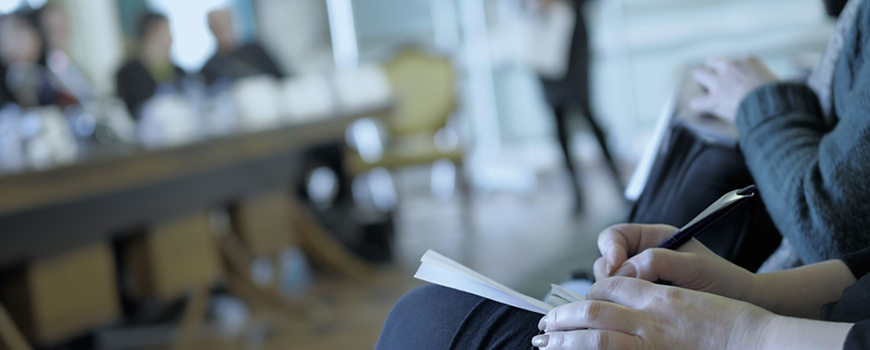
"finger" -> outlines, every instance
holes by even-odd
[[[627,260],[613,275],[639,278],[648,281],[665,280],[675,282],[697,274],[698,268],[701,264],[699,255],[694,253],[677,252],[672,250],[655,248],[647,250]]]
[[[692,75],[694,80],[706,90],[711,90],[711,88],[718,85],[718,75],[714,71],[709,68],[705,67],[699,67],[692,70]]]
[[[609,330],[632,334],[636,333],[637,323],[642,317],[637,310],[630,309],[614,303],[591,300],[573,303],[561,306],[549,311],[542,321],[545,332],[566,331],[585,329],[592,329]]]
[[[693,111],[700,113],[711,113],[715,108],[715,100],[709,95],[706,95],[697,97],[691,99],[689,103],[689,108]]]
[[[630,244],[629,239],[633,239],[636,235],[627,235],[623,232],[632,231],[632,227],[628,225],[616,225],[606,228],[599,236],[597,242],[598,247],[604,261],[604,269],[603,274],[606,276],[613,272],[614,269],[622,264],[629,256],[634,254],[637,244],[634,244],[634,249],[630,248]]]
[[[625,224],[619,224],[608,227],[600,234],[598,240],[598,246],[603,258],[605,259],[605,270],[609,276],[615,269],[623,264],[629,257],[634,255],[638,252],[657,245],[678,230],[674,227],[665,225]]]
[[[708,58],[706,62],[706,66],[712,69],[715,73],[720,74],[724,73],[730,70],[730,66],[734,65],[734,62],[731,60],[721,56],[713,56]]]
[[[591,300],[606,301],[622,305],[630,308],[637,309],[647,304],[652,297],[659,292],[657,289],[669,287],[656,285],[651,282],[635,278],[621,277],[612,277],[593,284],[593,285],[587,293],[587,300]]]
[[[744,56],[743,61],[751,65],[763,65],[762,61],[756,56],[754,55],[748,55]]]
[[[626,334],[618,332],[605,330],[579,330],[581,331],[560,332],[556,332],[539,335],[534,338],[531,345],[547,350],[599,349],[603,350],[620,349],[633,349],[642,348],[644,344],[638,336]]]
[[[610,277],[611,273],[612,273],[612,269],[610,269],[606,259],[600,256],[593,265],[593,274],[596,281],[606,279],[604,278]]]

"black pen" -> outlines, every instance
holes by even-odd
[[[675,250],[679,248],[688,241],[702,232],[713,223],[724,216],[742,203],[756,195],[757,189],[755,185],[751,185],[742,189],[738,189],[727,193],[700,213],[699,215],[680,229],[674,234],[663,241],[655,247]]]

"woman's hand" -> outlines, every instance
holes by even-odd
[[[762,345],[766,328],[776,315],[750,304],[722,297],[675,287],[657,285],[650,282],[630,278],[614,277],[597,282],[587,294],[588,300],[555,308],[542,318],[538,327],[546,333],[533,337],[532,345],[545,350],[570,349],[754,349]]]
[[[621,276],[634,277],[649,281],[666,280],[680,287],[712,293],[740,300],[746,300],[746,294],[755,288],[757,283],[757,275],[739,267],[720,257],[694,239],[683,245],[678,251],[657,248],[653,248],[678,230],[674,227],[665,225],[620,224],[609,227],[599,235],[598,246],[602,256],[594,263],[594,275],[599,281],[611,276]]]
[[[739,106],[747,95],[758,87],[778,81],[778,79],[761,61],[754,57],[750,57],[740,60],[734,60],[715,57],[708,60],[706,64],[693,70],[693,78],[706,90],[705,94],[690,101],[689,107],[694,111],[711,114],[734,123]]]

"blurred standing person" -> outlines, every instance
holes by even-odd
[[[556,125],[558,138],[565,160],[566,166],[571,176],[571,183],[575,197],[575,214],[579,214],[583,207],[582,193],[579,183],[579,174],[573,162],[575,158],[570,146],[571,133],[569,129],[568,120],[579,110],[592,130],[599,144],[608,166],[613,173],[614,179],[621,193],[623,187],[618,169],[608,148],[605,134],[598,124],[590,105],[589,89],[590,85],[589,52],[589,39],[583,11],[584,0],[529,0],[532,7],[540,11],[546,11],[558,3],[563,3],[570,7],[575,18],[573,29],[570,40],[569,56],[567,60],[567,68],[561,77],[540,75],[540,79],[542,83],[546,100],[552,109]]]
[[[208,26],[217,43],[217,50],[202,68],[201,74],[209,85],[221,80],[235,81],[240,78],[266,74],[279,79],[285,76],[274,60],[258,42],[254,41],[242,44],[237,37],[233,14],[228,8],[212,10],[207,16]]]
[[[170,51],[173,41],[168,19],[164,15],[152,12],[146,12],[142,17],[139,24],[137,34],[137,48],[134,58],[123,65],[116,75],[116,87],[118,95],[126,104],[134,118],[139,118],[143,104],[157,92],[158,86],[177,83],[186,75],[185,71],[172,62],[170,56]]]

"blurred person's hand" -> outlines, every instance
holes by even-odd
[[[615,277],[600,281],[591,287],[587,295],[587,301],[564,305],[553,309],[542,318],[537,327],[546,333],[532,338],[532,345],[547,350],[570,349],[752,349],[764,347],[769,325],[777,316],[770,312],[751,304],[710,294],[675,287],[658,285],[633,278]]]
[[[739,267],[712,252],[696,239],[690,240],[677,251],[667,249],[653,248],[678,230],[673,226],[664,225],[621,224],[608,227],[599,235],[598,246],[602,257],[596,261],[593,268],[596,280],[600,281],[612,276],[634,277],[649,281],[666,280],[680,287],[707,292],[736,299],[743,300],[746,293],[756,286],[757,275]]]
[[[758,87],[778,81],[778,79],[761,61],[754,57],[750,57],[740,60],[735,60],[718,57],[709,58],[705,64],[693,70],[693,78],[706,90],[705,94],[690,101],[690,108],[697,112],[708,113],[728,121],[734,122],[740,104],[747,95]]]

